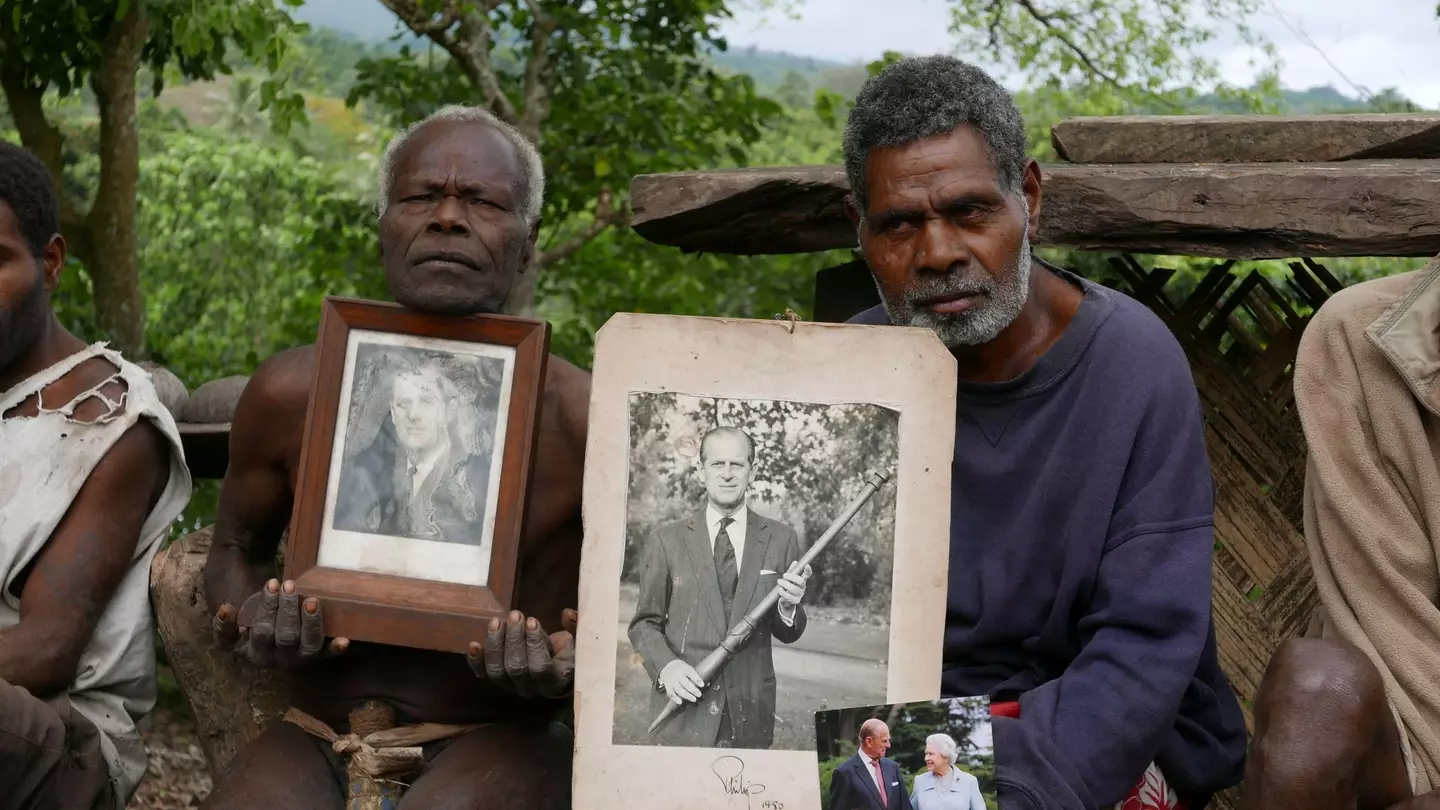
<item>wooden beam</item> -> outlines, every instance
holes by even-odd
[[[801,166],[791,167],[689,172],[636,176],[631,183],[632,227],[642,236],[657,243],[682,247],[688,252],[699,251],[748,255],[810,252],[856,246],[854,228],[845,216],[843,204],[849,188],[842,166]]]
[[[1128,116],[1071,118],[1052,126],[1052,144],[1060,158],[1075,163],[1202,163],[1323,162],[1359,159],[1440,159],[1440,113],[1290,116]]]
[[[1350,161],[1318,164],[1102,165],[1058,164],[1042,167],[1044,196],[1037,245],[1082,249],[1243,259],[1307,256],[1432,256],[1440,251],[1440,160],[1414,161]],[[857,246],[854,231],[841,207],[849,186],[839,166],[806,166],[636,176],[632,184],[633,226],[646,239],[686,250],[750,255],[796,253]]]

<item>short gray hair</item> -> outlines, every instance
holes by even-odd
[[[517,129],[483,108],[471,106],[447,105],[422,120],[400,130],[388,144],[380,163],[378,197],[376,207],[377,216],[383,215],[387,207],[398,153],[425,125],[437,121],[474,123],[492,126],[510,141],[520,157],[520,184],[523,191],[522,211],[527,223],[532,224],[540,217],[545,185],[544,169],[540,155],[534,144]]]
[[[948,55],[904,58],[884,68],[865,82],[849,114],[842,139],[846,173],[857,205],[863,216],[866,202],[865,172],[867,156],[872,149],[904,145],[952,131],[967,123],[975,127],[984,138],[1002,187],[1012,194],[1019,192],[1026,162],[1026,138],[1022,116],[1010,93],[978,67]]]
[[[958,746],[955,740],[947,734],[941,733],[938,733],[927,736],[926,740],[926,746],[935,745],[942,756],[946,757],[949,763],[952,768],[956,764],[958,757]]]

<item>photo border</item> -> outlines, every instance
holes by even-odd
[[[814,751],[619,745],[612,743],[619,628],[618,588],[625,544],[630,444],[629,393],[637,391],[663,391],[731,399],[787,399],[823,404],[867,402],[900,410],[898,466],[888,485],[897,487],[889,654],[885,703],[902,703],[939,698],[949,557],[950,493],[958,373],[954,358],[930,329],[618,313],[597,334],[586,456],[583,542],[576,655],[573,810],[604,810],[622,806],[638,810],[705,810],[727,808],[758,810],[820,810]],[[742,776],[726,781],[715,769],[721,756],[743,760]],[[665,780],[636,780],[635,773],[665,772]]]
[[[418,313],[392,303],[327,296],[323,304],[292,519],[285,554],[285,579],[295,580],[297,592],[319,598],[327,637],[465,654],[470,642],[482,639],[489,619],[504,617],[512,608],[525,501],[533,473],[550,334],[548,322],[500,315],[442,316]],[[350,330],[363,330],[513,347],[514,370],[503,451],[497,501],[488,586],[484,587],[317,566],[319,544],[323,529],[327,493]]]

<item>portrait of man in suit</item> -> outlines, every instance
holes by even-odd
[[[812,568],[797,566],[802,553],[796,532],[784,523],[757,514],[747,504],[756,447],[751,436],[734,427],[716,427],[703,434],[699,449],[700,472],[706,495],[688,516],[653,529],[641,546],[637,606],[628,627],[628,637],[653,685],[650,702],[653,717],[672,701],[682,704],[679,712],[657,730],[653,744],[692,747],[769,749],[775,739],[776,679],[771,640],[792,644],[806,631],[806,614],[802,603]],[[747,641],[733,652],[727,664],[708,684],[696,671],[694,666],[721,644],[730,629],[777,586],[780,600],[762,616]]]
[[[486,515],[492,452],[485,440],[485,422],[495,422],[495,408],[485,408],[473,392],[462,391],[443,362],[431,357],[414,363],[378,365],[371,376],[392,373],[388,380],[389,396],[382,401],[363,403],[379,422],[372,440],[356,449],[345,462],[335,515],[335,527],[341,530],[468,545],[482,543],[481,525]],[[404,354],[392,350],[391,355],[409,360]]]
[[[890,746],[890,730],[882,720],[872,718],[862,724],[859,733],[859,751],[835,768],[831,778],[829,794],[829,810],[910,810],[910,801],[899,763],[884,757]]]

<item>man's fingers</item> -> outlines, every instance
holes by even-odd
[[[504,668],[514,690],[522,697],[528,698],[534,696],[534,684],[529,675],[527,660],[527,651],[525,639],[525,626],[522,614],[512,610],[505,628],[505,643]]]
[[[813,572],[812,566],[810,564],[806,564],[801,575],[803,581],[807,581],[812,576]]]
[[[500,619],[493,619],[486,637],[484,653],[485,669],[488,678],[500,684],[508,683],[505,670],[504,657],[505,625]]]
[[[331,658],[339,655],[345,652],[348,648],[350,641],[346,638],[341,637],[330,640],[325,646],[321,654],[320,658]]]
[[[279,582],[272,580],[261,590],[261,602],[250,631],[250,640],[253,645],[266,646],[272,646],[274,642],[275,625],[279,606]]]
[[[226,603],[221,605],[213,617],[212,630],[216,646],[225,650],[231,649],[240,641],[240,634],[239,627],[236,621],[238,611],[233,605]]]
[[[567,609],[562,612],[562,620],[561,625],[563,630],[573,635],[578,634],[578,612],[573,609]]]
[[[276,646],[292,648],[299,643],[301,632],[300,598],[297,592],[293,581],[286,581],[281,588],[274,633]]]
[[[322,615],[319,608],[318,599],[312,597],[305,599],[298,612],[300,625],[299,632],[299,655],[306,658],[316,656],[327,646],[325,640]],[[281,643],[278,631],[277,633],[277,643]]]
[[[569,672],[566,668],[564,659],[556,658],[549,635],[545,633],[536,620],[531,617],[526,624],[527,663],[530,675],[533,679],[537,690],[543,696],[554,697],[564,693],[569,687]]]

